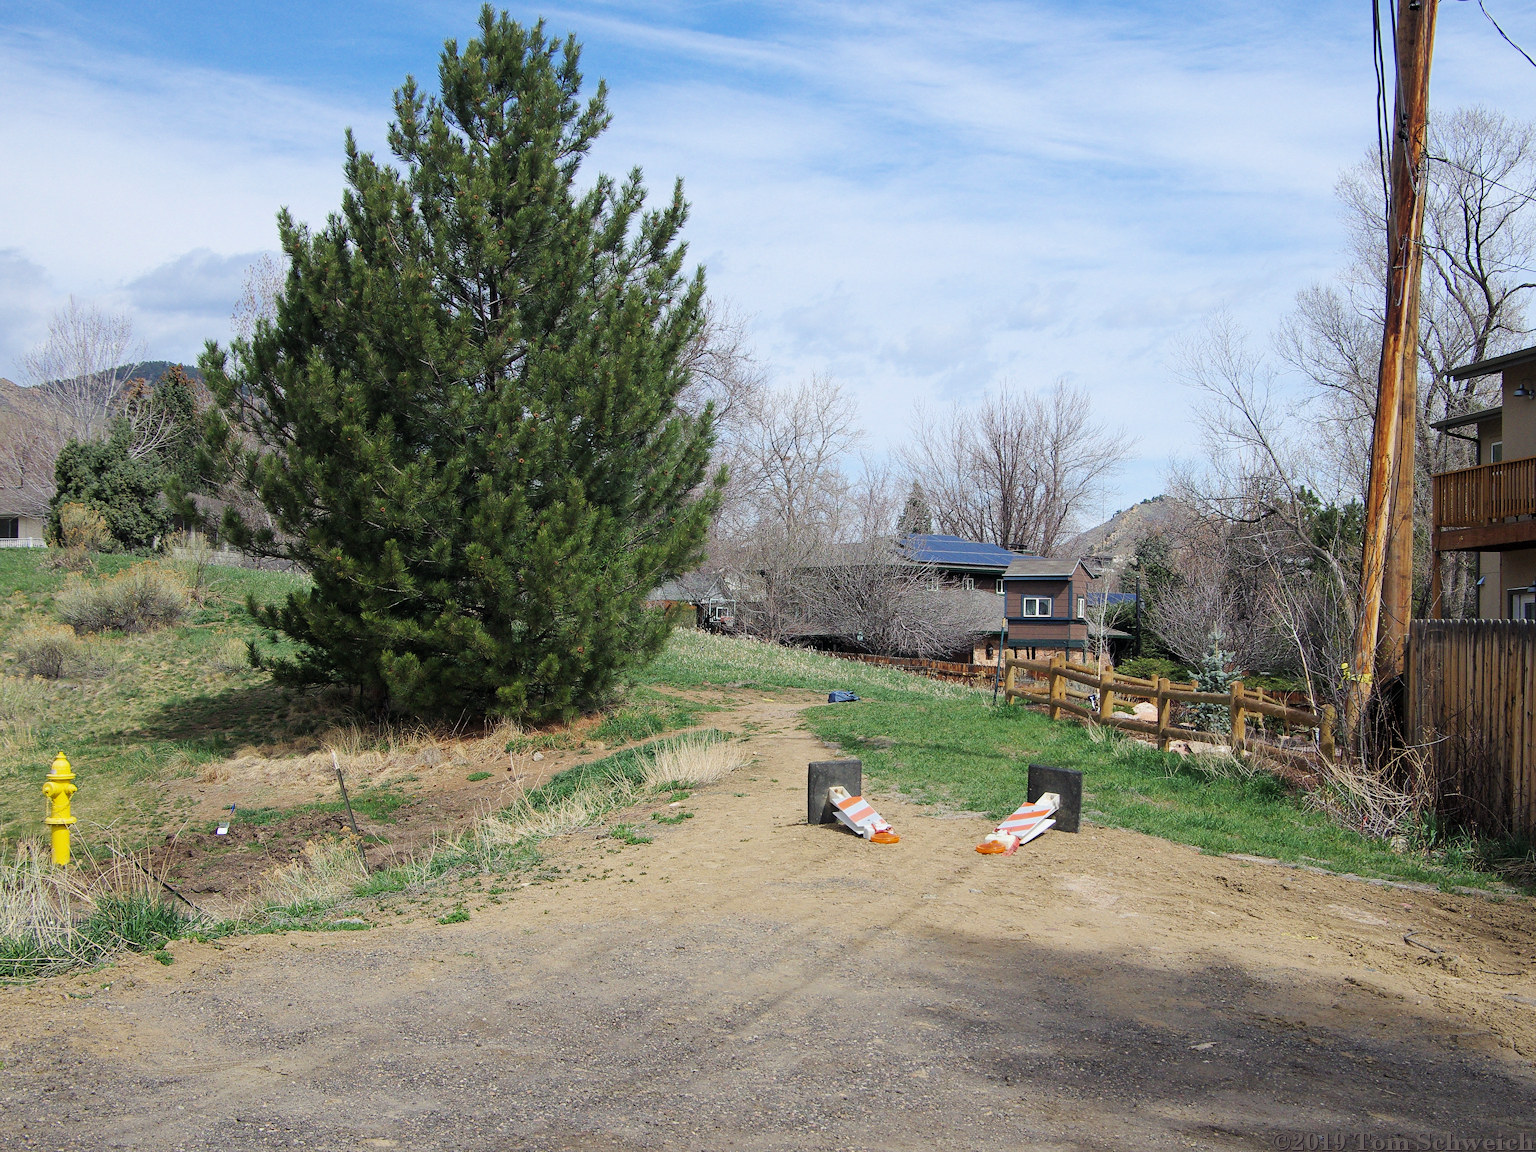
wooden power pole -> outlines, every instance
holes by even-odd
[[[1429,82],[1438,0],[1399,0],[1396,45],[1396,83],[1390,165],[1385,319],[1366,506],[1361,598],[1346,714],[1352,734],[1372,691],[1375,676],[1400,676],[1404,665],[1407,631],[1412,608],[1414,457],[1417,409],[1418,319],[1422,256],[1421,242],[1427,175],[1425,160]]]

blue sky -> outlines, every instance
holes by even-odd
[[[1257,5],[1250,2],[720,3],[581,1],[511,11],[582,39],[587,80],[607,79],[615,124],[594,153],[593,166],[615,173],[640,163],[657,190],[681,174],[694,210],[687,237],[715,292],[750,319],[755,344],[777,381],[829,374],[858,398],[871,451],[885,453],[907,433],[915,403],[965,402],[1003,381],[1040,388],[1063,376],[1091,387],[1100,416],[1136,438],[1135,457],[1109,502],[1112,508],[1158,492],[1169,457],[1193,449],[1188,403],[1171,370],[1176,351],[1219,308],[1264,336],[1302,288],[1338,267],[1343,236],[1331,189],[1375,138],[1367,0]],[[40,3],[0,5],[0,375],[20,376],[19,356],[41,338],[49,312],[69,295],[131,312],[152,356],[191,360],[208,337],[223,339],[245,266],[275,243],[274,213],[282,204],[315,223],[339,203],[341,131],[351,125],[365,146],[381,148],[392,92],[408,71],[430,86],[443,39],[473,34],[477,3]],[[1436,108],[1481,102],[1519,117],[1536,118],[1536,71],[1496,37],[1473,3],[1443,0],[1432,91]],[[1507,30],[1536,54],[1536,0],[1486,0]]]

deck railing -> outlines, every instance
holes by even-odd
[[[1433,476],[1434,526],[1436,530],[1474,528],[1494,525],[1511,518],[1536,515],[1536,457],[1475,466]]]

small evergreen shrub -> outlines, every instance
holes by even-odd
[[[179,577],[156,564],[138,564],[113,578],[89,583],[75,579],[55,596],[55,606],[61,618],[78,632],[120,631],[130,633],[146,632],[178,623],[185,615],[188,605],[188,590]]]
[[[1225,693],[1230,691],[1232,682],[1237,678],[1235,673],[1227,671],[1227,665],[1234,659],[1234,653],[1222,651],[1214,640],[1211,649],[1201,660],[1194,670],[1196,687],[1200,692]],[[1194,721],[1195,727],[1201,730],[1216,733],[1229,731],[1231,724],[1230,710],[1225,706],[1218,704],[1196,704],[1188,706],[1188,710]]]

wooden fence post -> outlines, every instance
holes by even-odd
[[[1100,682],[1099,720],[1108,724],[1113,715],[1114,690],[1112,686],[1114,678],[1114,672],[1112,668],[1101,669]]]
[[[1050,720],[1059,720],[1061,711],[1056,701],[1065,699],[1067,680],[1060,675],[1060,670],[1065,664],[1065,655],[1058,654],[1052,658],[1049,676],[1049,697],[1052,702],[1049,709]]]
[[[1319,735],[1320,751],[1325,759],[1330,763],[1334,762],[1336,757],[1334,734],[1336,719],[1336,710],[1332,704],[1324,706]]]
[[[1156,681],[1156,703],[1158,712],[1157,729],[1158,746],[1160,751],[1168,751],[1170,740],[1167,731],[1170,725],[1172,701],[1167,694],[1171,690],[1169,678],[1160,675]]]
[[[1243,706],[1244,694],[1244,686],[1242,680],[1235,680],[1230,686],[1231,701],[1230,706],[1230,743],[1233,751],[1243,751],[1246,747],[1246,714]],[[1260,695],[1262,701],[1262,689]]]
[[[1011,696],[1015,689],[1015,683],[1016,665],[1007,662],[1008,658],[1000,655],[1004,662],[1004,672],[1003,691],[1005,704],[1011,702]]]

